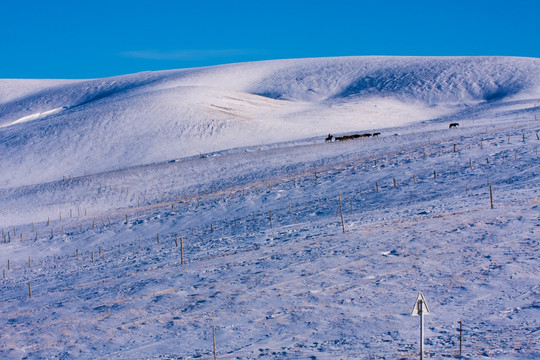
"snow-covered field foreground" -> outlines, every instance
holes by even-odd
[[[160,141],[173,141],[175,134],[158,133],[156,143],[142,142],[122,132],[129,127],[128,116],[115,105],[85,102],[82,119],[71,113],[75,105],[61,103],[74,94],[74,84],[85,83],[79,95],[84,98],[86,82],[56,81],[53,87],[66,87],[65,94],[50,97],[49,108],[36,108],[11,116],[9,112],[45,103],[40,94],[52,83],[5,81],[19,93],[5,98],[0,127],[2,176],[0,191],[1,264],[0,357],[8,359],[152,359],[213,359],[213,326],[217,359],[406,359],[418,357],[419,319],[411,315],[418,292],[424,293],[431,313],[425,317],[425,351],[428,358],[452,358],[459,353],[458,320],[463,322],[463,357],[469,359],[531,359],[540,357],[540,274],[539,269],[540,213],[539,155],[540,97],[537,91],[538,60],[501,59],[464,66],[462,58],[445,64],[459,70],[452,79],[474,79],[471,86],[460,80],[426,86],[433,72],[422,73],[417,62],[439,69],[434,59],[388,59],[385,64],[395,62],[402,71],[377,69],[373,59],[324,60],[341,70],[323,72],[320,79],[342,79],[337,75],[347,63],[351,74],[369,70],[387,79],[411,79],[407,69],[416,68],[420,84],[406,82],[399,88],[380,80],[372,90],[344,89],[340,80],[338,101],[297,96],[299,87],[314,88],[297,76],[292,87],[287,71],[272,73],[272,89],[291,96],[273,96],[259,84],[257,100],[251,109],[274,120],[265,128],[258,122],[231,126],[231,135],[213,153],[206,142],[221,136],[218,132],[201,136],[202,146],[182,130],[179,138],[186,140],[193,152],[168,153],[122,161],[138,145],[141,154],[151,154]],[[203,73],[242,68],[229,79],[232,90],[211,88],[209,94],[240,92],[238,76],[259,78],[281,62],[245,65],[257,69],[257,77],[240,65],[205,69]],[[325,144],[327,132],[381,132],[381,136]],[[372,117],[374,124],[355,119],[361,102],[366,110],[371,101],[390,106]],[[464,88],[506,88],[487,98],[465,98]],[[313,75],[322,68],[291,60],[284,63]],[[264,108],[266,103],[302,110],[277,114]],[[304,111],[324,114],[310,131]],[[131,127],[150,131],[152,127],[138,118]],[[107,147],[97,139],[111,135],[117,143]],[[401,119],[398,113],[406,108],[419,117]],[[98,141],[93,153],[82,149],[93,141]],[[278,122],[288,136],[275,136]],[[67,138],[54,136],[55,130],[72,134]],[[442,106],[432,104],[428,97],[436,95]],[[290,134],[298,124],[309,129]],[[189,90],[190,99],[206,99]],[[493,79],[507,77],[506,87]],[[383,113],[396,120],[383,123]],[[182,107],[197,107],[185,99]],[[167,123],[158,113],[155,123]],[[204,116],[191,120],[202,125]],[[375,97],[377,89],[387,97]],[[243,138],[256,136],[252,144]]]

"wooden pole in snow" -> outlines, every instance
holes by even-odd
[[[493,203],[492,187],[491,183],[489,186],[490,200],[490,204],[492,210],[494,208]]]
[[[341,217],[342,229],[343,233],[345,233],[344,221],[342,209],[341,198],[340,194],[338,195],[339,203],[339,208]]]
[[[459,325],[459,357],[463,356],[462,355],[462,321],[458,321]]]
[[[214,360],[217,360],[216,346],[215,333],[215,327],[216,326],[212,325],[212,329],[213,343],[213,352]]]
[[[180,241],[181,255],[181,265],[184,265],[184,258],[183,241],[183,237],[180,237]]]

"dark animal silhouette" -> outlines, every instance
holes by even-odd
[[[344,141],[353,139],[370,137],[373,135],[369,133],[365,133],[363,134],[356,134],[343,136],[339,137],[335,137],[335,141]]]
[[[354,139],[354,136],[352,135],[345,135],[347,136],[335,137],[335,141],[344,141]]]
[[[378,132],[374,132],[376,133],[373,133],[373,137],[377,137],[382,133]]]
[[[458,127],[459,125],[459,123],[450,123],[449,125],[449,129],[450,128]]]
[[[325,142],[332,142],[333,137],[330,133],[327,138],[326,137]]]

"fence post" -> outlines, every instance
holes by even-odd
[[[462,321],[458,321],[459,325],[459,357],[463,356],[462,355]]]
[[[342,229],[343,233],[345,233],[344,221],[342,209],[341,198],[340,194],[338,195],[339,203],[339,208],[341,217]]]
[[[215,333],[215,326],[213,323],[212,328],[213,345],[213,352],[214,360],[217,360],[216,346]]]
[[[494,208],[493,203],[492,187],[491,183],[489,186],[490,198],[490,204],[492,210]]]

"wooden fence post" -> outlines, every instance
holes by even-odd
[[[459,357],[463,356],[462,355],[462,321],[458,321],[459,325]]]
[[[345,233],[344,221],[342,209],[341,198],[340,194],[338,195],[339,203],[339,208],[341,217],[342,229],[343,233]]]
[[[181,265],[184,265],[184,256],[183,241],[183,237],[180,237],[180,241],[181,257]]]
[[[213,346],[213,354],[214,360],[217,360],[216,344],[215,333],[215,327],[213,323],[212,328]]]
[[[490,200],[490,206],[492,210],[494,208],[493,203],[492,187],[491,183],[489,186]]]

